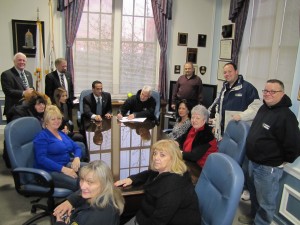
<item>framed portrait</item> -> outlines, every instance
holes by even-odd
[[[36,21],[16,20],[12,20],[13,45],[14,53],[15,55],[18,51],[23,53],[28,57],[35,57],[36,51],[36,32],[37,28]],[[44,23],[45,22],[41,21],[42,27],[43,48],[44,50]]]
[[[199,49],[195,48],[187,48],[186,62],[192,62],[193,64],[197,64],[197,50]]]
[[[174,68],[174,74],[180,74],[180,72],[181,66],[179,65],[175,65]]]
[[[188,33],[178,33],[178,38],[177,45],[180,46],[187,46],[188,40]]]
[[[220,53],[219,58],[224,59],[229,59],[229,61],[232,57],[232,48],[233,40],[227,39],[229,40],[221,40],[220,43]]]
[[[197,47],[206,47],[206,45],[207,35],[203,34],[198,34]]]
[[[217,79],[220,80],[225,81],[223,73],[223,66],[224,68],[225,64],[231,62],[229,61],[219,60],[218,63],[218,68]]]

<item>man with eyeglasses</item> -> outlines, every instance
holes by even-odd
[[[241,216],[248,223],[259,225],[271,224],[276,208],[277,199],[279,190],[279,182],[283,173],[283,167],[287,162],[292,163],[300,154],[300,133],[297,119],[293,112],[288,108],[292,106],[291,100],[284,92],[284,85],[280,80],[274,79],[268,80],[263,91],[263,104],[259,109],[253,121],[247,138],[246,147],[246,154],[249,160],[249,176],[248,187],[250,192],[251,206],[251,216]]]
[[[154,113],[156,104],[155,100],[151,95],[152,89],[149,85],[145,85],[142,89],[138,91],[136,95],[134,95],[127,99],[121,107],[117,117],[119,120],[126,116],[129,111],[128,119],[141,118],[147,118],[151,120],[155,119]]]

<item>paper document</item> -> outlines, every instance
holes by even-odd
[[[124,117],[120,120],[118,121],[123,122],[143,122],[147,119],[145,118],[139,118],[129,119],[126,117]]]
[[[79,104],[79,99],[77,98],[73,100],[73,104]]]
[[[240,111],[233,111],[225,110],[224,126],[224,131],[225,131],[228,124],[230,120],[232,120],[233,115],[240,113],[242,112]]]

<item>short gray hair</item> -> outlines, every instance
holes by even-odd
[[[144,87],[143,85],[142,91],[150,93],[148,94],[151,95],[152,91],[152,90],[151,86],[147,85],[145,85]]]
[[[206,120],[204,121],[208,122],[209,116],[209,112],[205,106],[201,105],[196,105],[191,111],[191,115],[196,114],[201,116]]]
[[[27,58],[25,54],[21,52],[19,52],[15,54],[13,58],[13,62],[14,61],[16,60],[18,56],[21,56],[25,58],[27,62]]]

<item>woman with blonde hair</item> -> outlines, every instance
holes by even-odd
[[[152,155],[150,165],[150,169],[124,179],[115,182],[115,186],[121,186],[125,187],[129,185],[144,185],[144,198],[140,209],[136,214],[126,225],[143,225],[154,224],[183,225],[187,224],[192,225],[200,225],[201,218],[198,203],[198,199],[185,164],[182,158],[182,155],[176,142],[172,140],[161,140],[152,145],[151,150]]]
[[[44,115],[44,129],[37,135],[33,141],[34,145],[35,161],[35,168],[36,168],[48,171],[51,175],[53,179],[55,187],[66,188],[75,191],[79,189],[78,181],[78,177],[77,173],[82,164],[81,165],[80,160],[82,153],[81,148],[71,139],[63,132],[59,130],[62,120],[62,115],[59,109],[55,105],[51,105],[46,108]],[[72,162],[71,154],[74,158]]]
[[[69,196],[66,201],[61,204],[69,207],[70,210],[66,212],[61,210],[61,206],[59,206],[53,211],[57,221],[56,224],[73,224],[96,225],[100,224],[111,225],[115,225],[119,224],[119,218],[123,211],[124,207],[124,200],[119,189],[114,186],[112,173],[109,167],[101,160],[96,160],[81,168],[79,175],[80,177],[80,193],[75,193]],[[75,208],[73,212],[70,209]],[[62,213],[65,213],[64,217]]]

